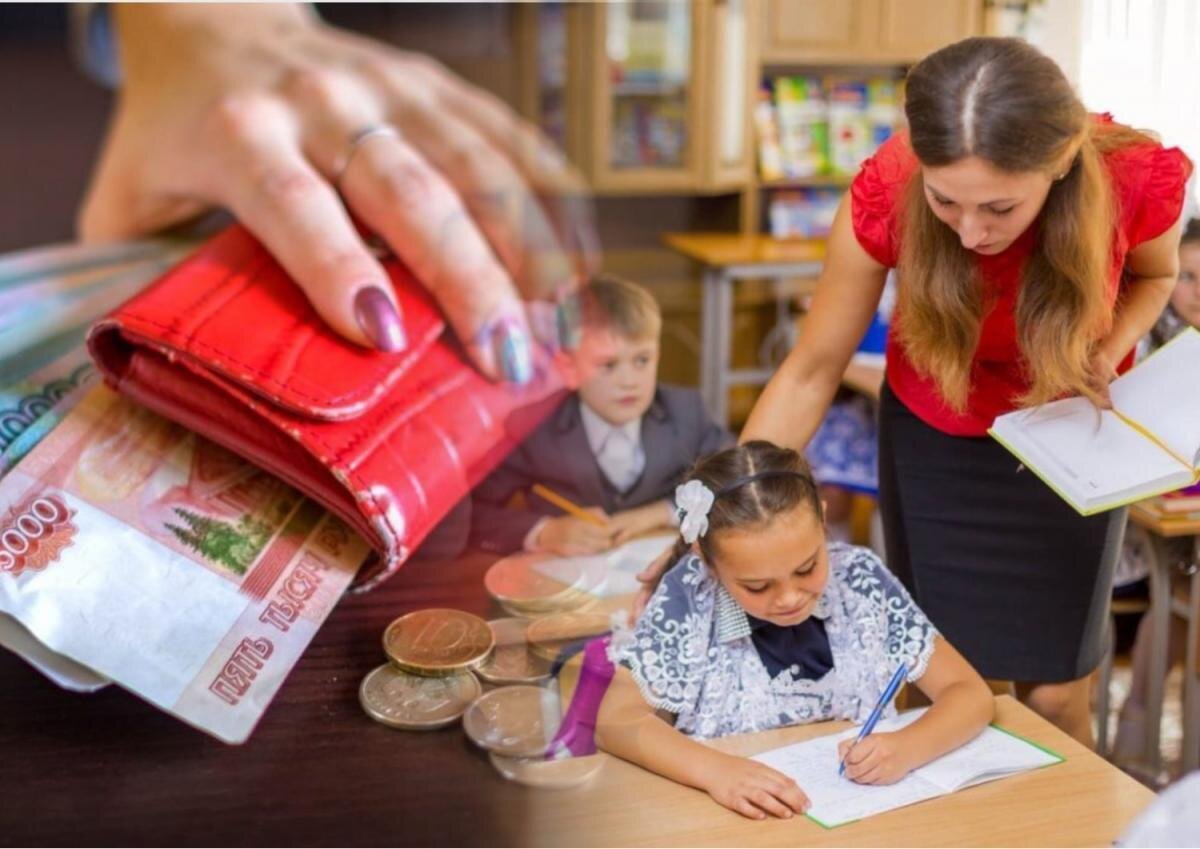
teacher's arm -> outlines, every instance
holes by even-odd
[[[1130,275],[1123,286],[1115,311],[1111,330],[1098,346],[1097,353],[1111,372],[1110,380],[1116,376],[1115,367],[1153,326],[1167,304],[1177,280],[1179,269],[1178,255],[1182,229],[1180,221],[1161,235],[1132,249],[1127,255],[1126,268]]]
[[[801,450],[806,446],[822,420],[851,358],[877,311],[886,278],[887,268],[872,258],[858,242],[853,230],[850,212],[850,198],[847,194],[840,203],[828,242],[826,259],[812,304],[799,340],[758,400],[740,437],[741,441],[764,438],[779,445]]]

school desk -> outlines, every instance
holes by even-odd
[[[858,846],[1108,846],[1153,798],[1152,792],[1030,711],[1008,695],[996,698],[998,723],[1065,756],[1067,761],[828,830],[806,819],[751,821],[720,806],[703,792],[677,784],[610,756],[590,785],[570,790],[533,790],[530,841],[533,845]],[[711,743],[723,751],[748,755],[845,728],[845,722],[795,727],[726,738]]]
[[[1200,768],[1200,659],[1197,655],[1197,643],[1200,638],[1200,522],[1165,522],[1135,504],[1130,511],[1130,519],[1147,530],[1151,541],[1150,560],[1150,632],[1151,646],[1143,750],[1146,771],[1151,779],[1157,780],[1161,769],[1160,735],[1162,711],[1167,671],[1170,619],[1172,615],[1179,616],[1187,623],[1187,643],[1184,666],[1182,772]],[[1182,566],[1187,576],[1187,592],[1183,598],[1172,593],[1171,571],[1180,565],[1172,562],[1166,549],[1166,540],[1173,537],[1193,537],[1191,562]]]
[[[700,265],[702,269],[702,289],[700,391],[710,412],[719,423],[726,424],[728,412],[728,390],[734,385],[764,385],[774,373],[774,368],[734,369],[731,365],[734,287],[738,280],[756,278],[815,277],[822,269],[825,246],[821,240],[779,240],[763,235],[694,232],[663,234],[663,241],[667,246]]]

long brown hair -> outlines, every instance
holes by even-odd
[[[1076,145],[1078,150],[1065,173],[1056,177],[1037,220],[1037,243],[1023,271],[1016,309],[1017,338],[1030,388],[1016,403],[1030,406],[1073,392],[1096,398],[1088,383],[1092,348],[1111,326],[1112,313],[1107,296],[1113,258],[1115,202],[1101,155],[1112,150],[1153,141],[1149,136],[1121,125],[1093,121],[1057,65],[1026,42],[1013,38],[969,38],[939,50],[913,67],[906,82],[906,108],[912,149],[922,165],[939,168],[974,154],[1006,172],[1053,171]],[[918,370],[934,380],[950,409],[964,412],[971,378],[970,369],[988,302],[974,256],[962,246],[954,231],[936,216],[925,195],[919,168],[905,189],[896,327],[909,359]]]
[[[708,530],[696,541],[705,562],[714,563],[717,534],[727,528],[751,528],[768,524],[777,516],[790,511],[802,504],[812,509],[818,520],[823,522],[823,513],[817,485],[804,458],[794,450],[780,447],[766,440],[754,440],[701,457],[692,468],[686,480],[698,480],[716,495],[708,514]],[[688,551],[689,545],[680,538],[671,559],[676,561]]]

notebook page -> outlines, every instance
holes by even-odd
[[[807,815],[823,826],[833,827],[943,795],[946,791],[924,778],[913,773],[893,785],[860,785],[838,774],[840,760],[837,747],[839,740],[857,734],[856,729],[845,733],[821,737],[762,753],[752,758],[774,768],[794,779],[812,803]],[[884,727],[887,723],[880,722],[876,730],[893,730]]]
[[[673,534],[634,539],[617,548],[602,554],[577,557],[551,558],[534,564],[535,570],[551,578],[570,585],[574,583],[581,569],[590,574],[602,574],[603,578],[585,588],[592,594],[601,597],[626,595],[636,593],[641,586],[635,577],[658,556],[668,549],[675,539]]]
[[[1131,371],[1114,381],[1110,386],[1110,394],[1115,407],[1152,432],[1178,455],[1194,463],[1200,452],[1200,333],[1193,329],[1182,333]]]
[[[1059,763],[1062,759],[1002,730],[990,726],[970,742],[913,772],[948,793],[1017,773]]]

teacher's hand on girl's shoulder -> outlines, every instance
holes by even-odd
[[[123,76],[121,94],[79,216],[80,235],[87,241],[128,239],[179,224],[213,208],[226,208],[259,239],[302,288],[316,311],[337,333],[362,346],[402,352],[409,344],[388,275],[355,224],[376,233],[430,291],[477,367],[489,377],[522,383],[532,378],[533,333],[521,299],[552,298],[598,267],[598,251],[584,182],[540,133],[492,94],[468,84],[434,60],[323,24],[306,4],[199,4],[122,4],[112,6]]]
[[[851,738],[841,741],[838,746],[839,756],[845,763],[845,777],[861,784],[892,784],[905,777],[913,768],[902,738],[896,733],[883,732],[871,734],[856,744]]]
[[[635,620],[640,617],[662,578],[672,564],[672,555],[674,551],[674,544],[671,544],[642,571],[637,574],[637,579],[641,584],[634,601],[632,613]]]
[[[765,764],[742,757],[729,756],[719,769],[714,769],[704,787],[711,797],[720,804],[748,818],[761,820],[769,816],[785,819],[804,812],[810,805],[809,799],[793,779]]]

